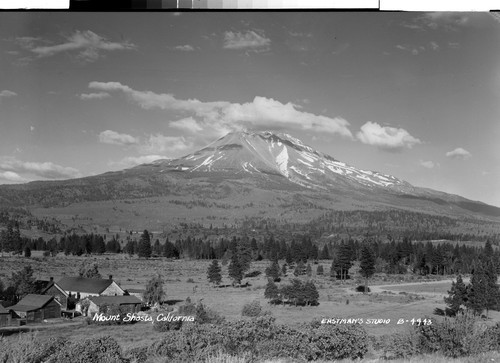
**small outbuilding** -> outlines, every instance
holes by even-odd
[[[0,304],[0,327],[4,327],[12,325],[11,324],[12,315],[11,311],[5,308]]]
[[[26,324],[41,323],[43,320],[57,318],[61,317],[61,305],[55,300],[53,296],[48,295],[28,294],[20,301],[16,305],[9,307],[18,317],[26,319]]]

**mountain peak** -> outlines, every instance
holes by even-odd
[[[358,188],[395,188],[400,190],[411,188],[409,184],[392,176],[372,171],[361,170],[340,161],[326,154],[317,151],[300,140],[286,133],[269,131],[246,131],[231,132],[192,154],[162,164],[170,170],[180,171],[188,173],[223,173],[270,178],[282,177],[293,183],[309,188],[327,190],[332,187],[341,188],[349,185]]]

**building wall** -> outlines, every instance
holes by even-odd
[[[7,314],[0,314],[0,327],[5,327],[11,325],[11,314],[9,313]]]
[[[61,310],[59,304],[54,300],[53,300],[43,308],[32,311],[27,312],[26,317],[26,324],[40,323],[44,321],[42,320],[48,319],[59,318],[61,315]]]
[[[54,296],[55,299],[61,303],[61,308],[64,310],[70,310],[74,308],[75,307],[68,306],[68,300],[67,296],[58,289],[53,285],[43,294],[46,295]]]
[[[101,293],[101,295],[106,296],[120,296],[124,294],[124,290],[122,289],[113,281],[113,283],[105,290]]]

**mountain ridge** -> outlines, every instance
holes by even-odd
[[[82,178],[57,181],[36,181],[24,184],[0,186],[0,202],[10,206],[60,207],[82,202],[113,201],[129,199],[166,198],[164,203],[171,203],[172,199],[225,201],[236,207],[240,205],[248,205],[265,193],[269,202],[285,199],[291,200],[290,208],[295,208],[306,200],[312,205],[339,210],[348,206],[361,209],[372,208],[395,209],[404,208],[418,211],[460,216],[489,217],[500,217],[500,208],[447,193],[414,186],[407,182],[394,176],[374,171],[358,169],[317,150],[288,134],[268,131],[241,131],[227,134],[193,153],[174,159],[161,159],[127,169]],[[239,211],[241,215],[260,213],[267,204],[263,203],[261,208],[254,211]]]

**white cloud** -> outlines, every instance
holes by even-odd
[[[166,159],[166,157],[165,156],[157,155],[142,155],[144,156],[131,157],[133,156],[126,157],[121,160],[117,162],[110,162],[109,164],[110,166],[123,167],[121,168],[131,167],[142,164],[149,163],[150,163],[156,160],[162,159]]]
[[[100,92],[96,93],[89,93],[87,94],[83,93],[78,96],[79,98],[83,100],[102,99],[106,98],[110,96],[110,94],[105,92]]]
[[[116,42],[109,41],[105,38],[89,30],[81,31],[77,31],[67,37],[65,42],[53,45],[47,45],[40,43],[48,43],[38,38],[27,37],[17,38],[19,44],[20,44],[38,57],[48,57],[65,52],[77,52],[77,58],[85,62],[94,62],[102,56],[102,51],[131,50],[136,49],[136,46],[128,41]]]
[[[456,159],[460,159],[464,160],[469,158],[472,156],[470,152],[460,147],[448,152],[446,152],[446,156],[452,158]]]
[[[150,135],[148,139],[139,147],[139,150],[144,153],[173,153],[182,152],[187,150],[193,147],[192,143],[181,136],[167,136],[160,134],[156,134],[154,135]]]
[[[195,122],[191,121],[173,122],[173,127],[197,129],[202,128],[204,133],[214,135],[221,135],[232,130],[238,130],[250,127],[284,127],[302,130],[308,130],[333,134],[338,134],[345,137],[353,138],[347,121],[341,118],[332,118],[301,111],[298,106],[290,102],[285,104],[273,99],[256,96],[253,101],[241,104],[223,101],[211,102],[203,102],[196,99],[181,100],[177,99],[171,94],[159,94],[149,91],[138,91],[118,82],[89,82],[89,88],[107,92],[119,91],[124,93],[130,99],[145,109],[159,108],[159,109],[180,111],[191,113],[191,117]]]
[[[174,121],[169,124],[170,126],[175,128],[187,131],[194,133],[203,131],[203,127],[193,118],[192,117],[188,117],[180,120]]]
[[[64,167],[51,162],[26,162],[10,157],[0,157],[0,172],[13,172],[14,174],[8,174],[12,178],[16,178],[15,173],[26,180],[33,180],[33,178],[56,179],[72,178],[81,176],[79,171],[77,169],[70,167]]]
[[[432,40],[429,44],[429,46],[430,46],[432,50],[439,50],[440,48],[440,47],[437,42],[433,41]]]
[[[364,124],[356,135],[357,137],[362,143],[378,147],[378,148],[391,151],[398,151],[407,148],[411,149],[414,145],[422,143],[419,139],[414,137],[407,131],[401,128],[397,128],[386,126],[382,127],[378,123],[369,121]]]
[[[7,98],[8,97],[12,97],[17,96],[17,93],[16,93],[12,91],[7,90],[4,90],[0,91],[0,98],[3,97]]]
[[[244,33],[228,31],[224,33],[224,49],[239,49],[256,50],[260,50],[269,49],[271,42],[271,40],[262,35],[260,35],[254,31],[248,31]]]
[[[420,160],[419,164],[424,167],[430,169],[434,168],[438,166],[438,164],[433,162],[434,161],[426,161]]]
[[[178,45],[180,46],[175,46],[174,48],[175,50],[184,51],[193,51],[195,50],[193,46],[189,45]]]
[[[126,134],[121,134],[117,132],[111,130],[107,130],[102,132],[99,134],[99,141],[102,143],[110,144],[115,145],[134,145],[139,143],[138,139],[130,135]]]
[[[5,172],[0,172],[0,180],[2,180],[8,182],[13,182],[18,183],[22,182],[26,182],[29,180],[22,177],[18,174],[16,172],[8,171],[3,171]]]
[[[429,12],[417,17],[410,23],[402,23],[401,25],[408,28],[422,31],[443,29],[447,31],[458,31],[462,27],[469,25],[472,17],[471,13],[451,12]]]

